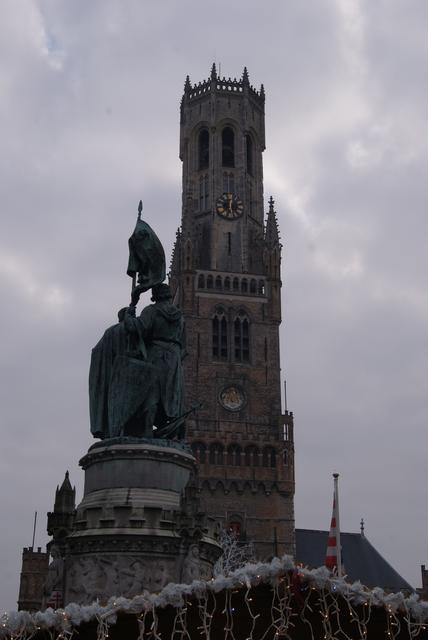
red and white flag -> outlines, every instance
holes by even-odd
[[[336,572],[339,577],[342,575],[341,548],[340,535],[339,506],[338,487],[338,473],[333,474],[334,480],[334,486],[333,507],[331,523],[327,546],[325,565],[330,571]]]

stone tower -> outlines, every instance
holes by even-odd
[[[18,601],[18,610],[37,611],[41,608],[42,602],[43,587],[47,576],[49,559],[49,554],[42,551],[39,546],[36,552],[33,547],[23,548],[22,559],[22,563]]]
[[[235,530],[242,540],[254,541],[259,558],[294,552],[294,457],[292,413],[281,409],[279,330],[281,319],[281,246],[274,202],[271,197],[266,220],[264,215],[262,154],[265,148],[264,89],[256,90],[250,84],[246,68],[240,80],[219,78],[214,64],[209,79],[193,86],[187,76],[180,111],[180,158],[183,164],[183,195],[181,228],[178,232],[172,258],[170,281],[187,323],[188,355],[185,362],[187,405],[203,403],[187,421],[187,436],[199,463],[198,485],[202,509],[221,520],[225,528]]]

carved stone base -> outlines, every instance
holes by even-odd
[[[98,443],[92,447],[80,462],[85,471],[85,487],[83,499],[77,509],[75,530],[67,539],[67,552],[65,566],[65,603],[72,602],[87,604],[96,599],[103,603],[113,596],[131,597],[145,590],[158,592],[169,582],[190,582],[195,579],[210,579],[212,568],[221,551],[217,540],[218,526],[214,519],[198,512],[197,502],[188,485],[196,473],[196,461],[188,449],[180,444],[159,440],[141,441],[141,439],[122,438]]]

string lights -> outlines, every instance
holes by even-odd
[[[208,640],[261,640],[265,638],[296,640],[300,637],[329,640],[377,639],[381,637],[392,640],[413,639],[428,639],[428,602],[420,601],[416,593],[406,597],[401,593],[387,593],[379,588],[369,590],[358,582],[351,584],[341,578],[333,577],[325,567],[313,570],[295,566],[291,558],[285,556],[265,564],[248,564],[227,576],[220,576],[208,581],[195,581],[191,584],[169,584],[160,592],[155,594],[146,592],[131,599],[120,597],[111,598],[104,607],[99,602],[86,606],[71,603],[63,609],[43,611],[32,614],[24,611],[5,613],[0,617],[0,640],[25,640],[50,637],[54,640],[66,640],[92,638],[108,640],[112,625],[121,625],[121,617],[127,615],[135,618],[136,633],[135,640],[190,640],[202,638]],[[87,635],[81,625],[90,621],[96,629],[96,635]]]

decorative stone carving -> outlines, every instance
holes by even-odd
[[[201,566],[199,554],[199,548],[197,544],[192,544],[185,559],[183,567],[182,576],[182,582],[186,583],[190,583],[194,580],[200,579],[201,575]]]

